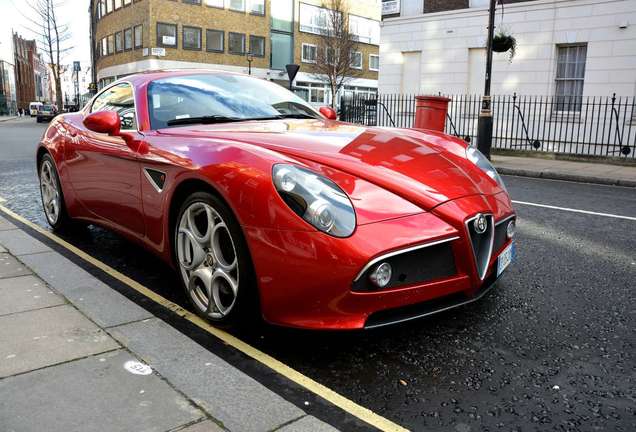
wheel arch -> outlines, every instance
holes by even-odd
[[[168,222],[167,231],[169,254],[172,263],[176,271],[179,272],[179,267],[175,252],[175,239],[173,234],[178,222],[179,211],[182,205],[191,194],[197,192],[207,192],[213,195],[226,205],[238,224],[239,230],[242,236],[241,240],[245,247],[249,264],[254,275],[255,275],[255,268],[249,244],[237,213],[226,197],[223,196],[216,187],[209,182],[198,178],[186,178],[176,185],[169,199],[168,210]],[[256,290],[256,307],[261,315],[262,313],[260,306],[262,293],[256,276],[254,276],[254,287]]]
[[[178,214],[182,204],[192,193],[199,192],[209,192],[223,202],[228,208],[239,225],[241,226],[240,220],[236,212],[230,202],[219,191],[216,187],[209,182],[198,178],[186,178],[176,185],[169,199],[168,208],[168,220],[167,233],[170,256],[174,265],[177,265],[174,253],[174,240],[173,235],[174,229],[177,223]],[[251,254],[244,233],[243,234],[244,240],[251,258]]]

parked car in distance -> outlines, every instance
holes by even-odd
[[[515,258],[515,212],[502,180],[488,160],[476,148],[455,137],[431,130],[366,127],[337,121],[335,111],[327,106],[317,109],[278,84],[246,75],[218,71],[182,70],[130,75],[101,90],[80,112],[57,116],[44,134],[36,155],[45,218],[55,230],[77,221],[105,226],[147,247],[175,269],[193,309],[204,318],[220,324],[244,323],[259,313],[268,323],[302,328],[323,329],[372,328],[425,316],[480,299]]]
[[[49,121],[53,119],[57,114],[57,110],[55,106],[46,104],[48,105],[41,105],[37,111],[37,115],[36,119],[38,123],[45,121]]]
[[[31,117],[36,117],[39,109],[43,104],[42,102],[31,102],[29,105],[29,113]]]

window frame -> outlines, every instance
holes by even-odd
[[[369,54],[369,58],[368,67],[369,71],[373,71],[378,72],[379,70],[379,62],[380,58],[379,54]],[[371,64],[371,59],[373,58],[377,58],[378,64],[377,68],[373,68]]]
[[[266,14],[266,1],[264,0],[246,0],[249,4],[246,9],[249,11],[249,14],[257,16],[265,16]],[[252,5],[257,2],[262,4],[263,8],[262,7],[262,12],[256,11],[252,8]]]
[[[231,54],[244,56],[247,52],[246,50],[247,46],[247,36],[245,33],[235,32],[228,32],[228,53]],[[233,52],[231,48],[231,39],[232,35],[239,35],[243,37],[243,51],[239,53],[240,52]]]
[[[135,88],[130,81],[122,81],[118,82],[113,82],[105,87],[93,98],[88,111],[89,114],[95,112],[93,109],[95,103],[100,96],[114,87],[122,85],[128,85],[132,92],[133,107],[135,120],[136,129],[121,129],[121,131],[126,132],[139,132],[139,115],[137,107],[136,100]]]
[[[249,49],[248,53],[254,57],[264,58],[266,54],[266,38],[263,36],[255,35],[251,35],[250,33],[249,38]],[[257,39],[262,40],[262,44],[263,50],[262,54],[255,54],[252,50],[252,41],[253,39]]]
[[[111,34],[106,37],[107,41],[107,49],[108,55],[113,55],[115,52],[114,34]],[[112,39],[112,43],[111,45],[111,41]]]
[[[316,44],[306,43],[302,43],[301,46],[301,62],[311,64],[315,64],[317,63],[318,53],[318,47]],[[308,59],[304,56],[305,52],[305,50],[304,52],[305,46],[310,47],[314,49],[314,60]]]
[[[121,9],[123,6],[123,0],[113,0],[113,11],[115,11]],[[118,5],[119,3],[119,7]]]
[[[585,75],[587,64],[587,60],[588,42],[580,43],[556,44],[556,63],[554,81],[554,97],[555,101],[554,113],[558,115],[580,115],[584,90],[585,80]],[[574,63],[576,76],[576,65],[582,64],[583,69],[581,78],[575,77],[567,77],[567,65],[573,63],[567,61],[567,54],[566,52],[565,70],[564,77],[559,77],[559,54],[561,49],[570,49],[577,48],[577,57]],[[567,95],[558,93],[560,85],[568,82],[573,83],[581,83],[580,90],[580,95]],[[560,110],[560,105],[559,98],[568,98],[567,108]],[[578,48],[585,48],[585,56],[582,63],[578,58]],[[571,107],[573,98],[575,101]]]
[[[184,50],[197,51],[201,51],[202,49],[202,44],[203,40],[202,29],[201,27],[191,26],[182,25],[182,49]],[[190,30],[198,30],[198,48],[186,47],[186,42],[185,33],[187,29]]]
[[[114,12],[114,0],[106,0],[106,14],[104,15],[108,15]],[[110,4],[110,9],[109,7]]]
[[[156,38],[158,47],[173,48],[178,49],[179,45],[178,36],[179,32],[178,31],[178,24],[169,23],[165,22],[161,22],[157,21],[156,24]],[[175,31],[175,45],[163,44],[163,36],[159,39],[159,28],[161,25],[174,27]]]
[[[133,49],[136,49],[143,48],[143,24],[139,24],[132,27],[133,29]],[[136,35],[136,30],[137,28],[141,28],[140,44],[138,45],[137,46]]]
[[[228,10],[236,12],[241,12],[245,13],[247,9],[247,0],[239,0],[242,1],[242,9],[238,9],[234,8],[231,6],[231,1],[233,0],[225,0],[225,5]]]
[[[206,7],[208,7],[220,9],[225,9],[225,0],[205,0],[204,4],[205,4]],[[220,2],[221,3],[220,7],[219,5],[210,4],[207,2],[212,1]]]
[[[364,60],[364,55],[362,51],[356,50],[352,50],[350,51],[349,60],[349,66],[353,69],[359,70],[363,70]],[[359,63],[359,67],[354,65],[352,61],[354,55],[359,55],[360,60]]]
[[[206,52],[219,53],[224,53],[225,51],[225,32],[224,30],[212,29],[206,29]],[[217,33],[221,34],[221,44],[222,46],[220,50],[215,49],[211,49],[207,48],[209,47],[208,41],[209,39],[208,34],[210,32]]]
[[[114,34],[114,52],[116,53],[120,53],[124,51],[124,48],[123,31],[119,31],[115,33]],[[119,38],[119,49],[118,46],[118,36]]]
[[[134,44],[134,31],[132,27],[130,27],[123,30],[123,45],[124,51],[129,51],[133,50]],[[126,43],[127,39],[126,38],[126,33],[129,32],[130,34],[130,47],[128,48],[126,47]]]

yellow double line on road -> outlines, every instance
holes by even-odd
[[[356,403],[325,386],[306,376],[287,365],[230,334],[209,324],[198,316],[186,310],[118,271],[57,236],[17,214],[3,205],[0,204],[0,211],[45,236],[89,263],[143,295],[187,320],[231,346],[264,365],[357,418],[383,431],[398,432],[408,432],[405,428],[391,421]],[[0,196],[0,203],[6,201]]]

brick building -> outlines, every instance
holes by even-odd
[[[21,108],[27,110],[31,101],[36,101],[36,85],[34,69],[37,52],[36,40],[26,40],[14,32],[13,36],[14,58],[14,63],[17,109]]]
[[[294,84],[300,95],[315,104],[330,103],[331,96],[326,84],[314,71],[316,36],[327,23],[319,0],[91,0],[93,53],[95,78],[100,88],[118,78],[136,72],[154,69],[209,68],[247,73],[250,68],[253,75],[283,84],[287,83],[286,64],[295,63],[302,66]],[[361,71],[360,75],[350,80],[343,92],[375,92],[377,88],[380,5],[379,0],[350,0],[349,9],[352,31],[358,38],[358,52],[352,54],[352,60]]]

